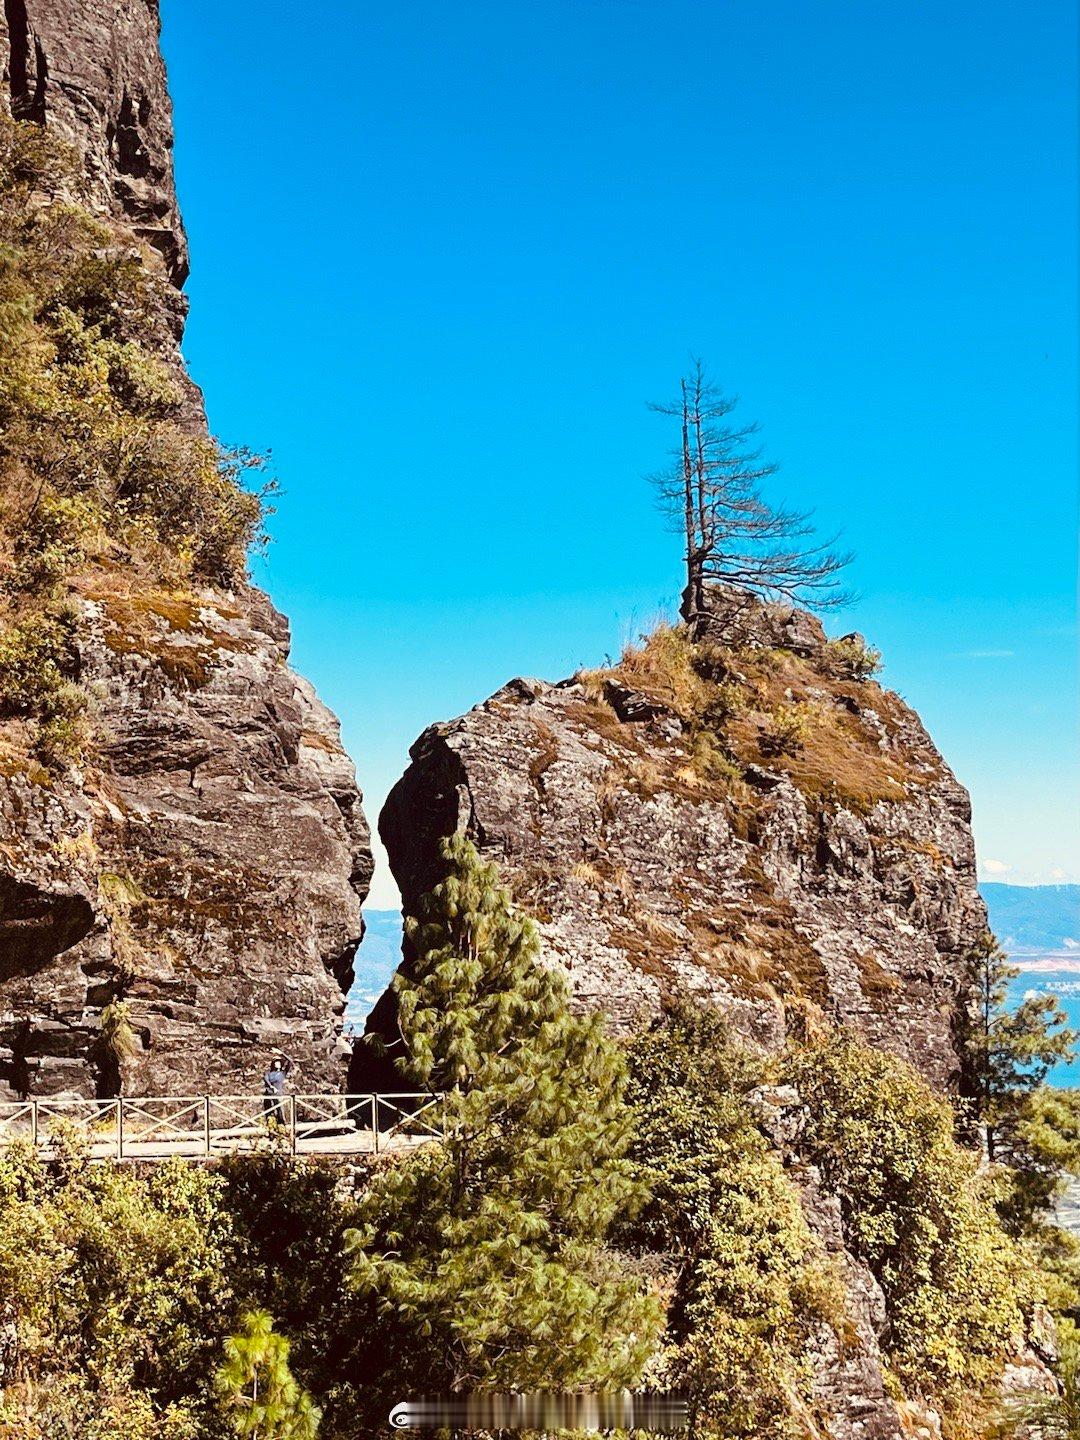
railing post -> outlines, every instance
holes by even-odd
[[[297,1153],[296,1103],[296,1095],[289,1095],[290,1115],[291,1154],[295,1157]]]
[[[124,1155],[123,1146],[123,1126],[124,1114],[123,1097],[117,1097],[116,1103],[117,1107],[117,1159],[122,1160]]]
[[[203,1116],[204,1150],[205,1157],[209,1159],[211,1155],[211,1104],[210,1097],[207,1093],[203,1098]]]
[[[38,1101],[35,1099],[31,1101],[31,1116],[32,1144],[35,1151],[38,1146]]]
[[[373,1139],[373,1153],[377,1155],[379,1152],[378,1108],[379,1098],[377,1094],[372,1094],[372,1117]]]

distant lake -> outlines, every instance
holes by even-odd
[[[357,1034],[362,1033],[370,1010],[388,986],[401,958],[402,919],[399,911],[384,911],[365,909],[364,914],[366,932],[354,963],[355,979],[347,997],[345,1018],[347,1030]]]
[[[1016,1008],[1028,994],[1050,995],[1057,1000],[1067,1015],[1071,1028],[1080,1031],[1080,972],[1073,970],[1052,970],[1024,971],[1008,985],[1007,1003],[1010,1009]],[[1080,1059],[1054,1068],[1048,1078],[1050,1083],[1059,1087],[1080,1086]]]

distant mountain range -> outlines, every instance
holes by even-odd
[[[1072,884],[1035,886],[1021,886],[998,883],[984,883],[979,888],[988,908],[991,926],[1003,948],[1013,954],[1080,954],[1080,885]]]

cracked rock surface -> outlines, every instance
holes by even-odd
[[[831,655],[818,622],[801,614],[762,643],[747,642],[723,652],[725,695],[737,686],[737,710],[712,725],[714,754],[703,767],[693,716],[660,671],[622,666],[556,683],[517,678],[462,717],[428,728],[412,748],[410,766],[389,797],[379,825],[408,911],[439,876],[438,840],[461,829],[501,865],[520,902],[538,921],[546,960],[566,970],[578,1005],[605,1011],[616,1031],[629,1032],[653,1018],[676,989],[721,1007],[744,1036],[770,1049],[815,1020],[847,1025],[912,1063],[941,1090],[955,1082],[958,1064],[952,1031],[963,989],[963,958],[987,922],[977,891],[969,799],[911,708],[875,683],[828,673]],[[794,704],[809,715],[807,744],[789,755],[769,753],[769,715]],[[372,1016],[372,1028],[394,1029],[388,996]],[[798,651],[783,643],[795,628]]]
[[[177,596],[118,566],[80,583],[82,682],[92,696],[97,739],[92,765],[63,779],[11,758],[0,763],[0,1097],[110,1094],[115,1083],[101,1045],[101,1014],[118,997],[127,1005],[136,1052],[123,1063],[126,1094],[232,1093],[256,1087],[272,1048],[293,1056],[303,1090],[339,1089],[348,1065],[341,1020],[373,861],[352,764],[342,750],[337,722],[306,682],[289,668],[289,626],[262,593],[248,586]],[[81,203],[112,219],[131,237],[132,253],[160,276],[156,345],[186,389],[185,423],[205,430],[201,399],[179,359],[188,253],[173,184],[171,107],[159,48],[157,0],[5,0],[0,26],[4,97],[14,117],[52,128],[82,156]]]

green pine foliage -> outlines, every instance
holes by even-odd
[[[1044,1225],[1067,1172],[1080,1173],[1080,1096],[1075,1092],[1050,1089],[1045,1082],[1052,1066],[1073,1056],[1078,1034],[1067,1027],[1067,1017],[1054,996],[1033,994],[1010,1013],[1005,1004],[1008,981],[1019,973],[988,931],[967,958],[974,1001],[962,1031],[965,1088],[970,1106],[969,1123],[983,1143],[991,1165],[1001,1165],[999,1211],[1012,1234],[1032,1234]]]
[[[842,1298],[839,1281],[808,1228],[795,1184],[757,1127],[749,1094],[762,1080],[762,1065],[733,1043],[719,1014],[682,1002],[670,1017],[630,1046],[632,1078],[629,1094],[641,1118],[633,1155],[650,1185],[651,1199],[638,1217],[623,1228],[622,1243],[661,1261],[671,1277],[667,1332],[655,1378],[691,1396],[691,1437],[780,1437],[802,1430],[812,1402],[810,1348],[823,1329],[841,1322]]]
[[[829,1187],[840,1197],[847,1239],[881,1284],[888,1310],[887,1352],[898,1381],[911,1392],[946,1401],[991,1382],[1024,1326],[1024,1309],[1034,1296],[1032,1269],[998,1224],[991,1188],[976,1161],[954,1138],[952,1109],[906,1065],[842,1033],[793,1057],[790,1072],[809,1111],[804,1145]]]
[[[396,982],[408,1084],[448,1092],[442,1108],[444,1139],[406,1161],[378,1171],[361,1204],[362,1222],[352,1239],[357,1292],[375,1298],[390,1347],[407,1357],[412,1386],[442,1391],[496,1384],[526,1388],[629,1384],[641,1374],[660,1322],[658,1302],[603,1244],[615,1219],[639,1205],[644,1195],[628,1158],[632,1116],[625,1097],[626,1067],[619,1049],[605,1039],[600,1018],[571,1016],[565,980],[541,964],[533,923],[516,913],[493,865],[482,862],[471,842],[457,836],[443,847],[448,872],[408,928],[416,963]]]
[[[215,1385],[236,1435],[248,1440],[315,1440],[322,1414],[309,1394],[298,1385],[289,1366],[290,1342],[275,1331],[272,1316],[265,1310],[245,1312],[238,1331],[225,1341],[225,1360],[215,1375]]]

